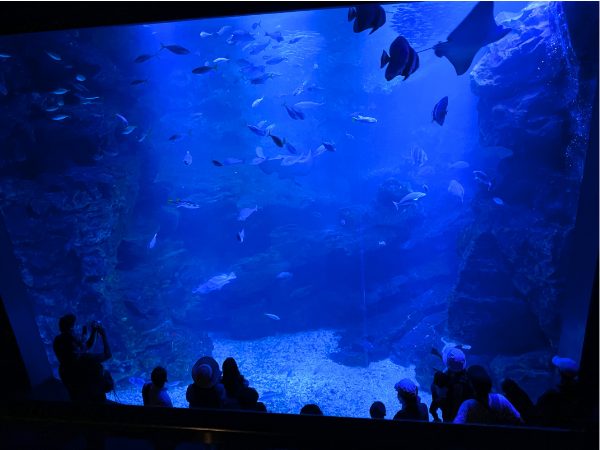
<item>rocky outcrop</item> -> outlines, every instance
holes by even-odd
[[[463,262],[458,282],[449,302],[449,330],[451,335],[473,344],[475,353],[513,355],[556,349],[560,332],[559,299],[565,283],[560,261],[568,247],[575,220],[589,125],[589,99],[584,99],[588,88],[579,79],[578,64],[572,48],[561,5],[554,3],[531,3],[518,15],[502,22],[513,31],[493,45],[471,72],[471,87],[480,99],[478,104],[480,137],[484,145],[508,147],[514,153],[499,165],[491,192],[482,192],[480,197],[495,195],[504,200],[502,208],[474,199],[475,216],[472,225],[463,233],[461,250]]]

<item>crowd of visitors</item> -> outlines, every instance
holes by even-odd
[[[447,346],[440,355],[446,369],[435,373],[431,387],[432,400],[429,408],[420,400],[418,387],[414,380],[403,378],[394,385],[401,408],[393,415],[393,420],[429,421],[430,413],[434,422],[516,425],[524,424],[557,427],[571,427],[578,424],[580,410],[580,396],[577,363],[572,359],[555,356],[551,361],[561,377],[556,387],[547,391],[534,403],[523,389],[512,379],[504,379],[501,384],[503,394],[492,392],[493,382],[485,368],[479,364],[467,367],[465,354],[460,347]],[[53,347],[59,363],[59,375],[73,402],[101,403],[107,401],[106,394],[115,388],[111,375],[101,364],[112,357],[106,333],[100,322],[93,322],[89,328],[84,326],[79,334],[75,329],[76,317],[72,314],[67,314],[59,319],[60,334],[54,340]],[[190,408],[230,409],[267,412],[265,404],[259,400],[259,394],[241,373],[235,358],[227,357],[221,367],[212,356],[203,356],[196,361],[191,370],[192,383],[187,386],[186,397]],[[143,404],[147,406],[174,407],[166,388],[167,370],[159,365],[151,372],[151,381],[144,384],[141,390]],[[387,416],[386,406],[380,401],[374,401],[369,410],[370,418],[382,420]],[[324,415],[318,405],[310,403],[303,406],[299,412],[306,415]],[[98,353],[91,352],[98,336],[102,339],[103,351]]]

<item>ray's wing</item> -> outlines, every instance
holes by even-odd
[[[449,35],[446,42],[438,44],[434,46],[435,54],[439,57],[445,56],[455,68],[457,75],[462,75],[467,71],[471,64],[476,53],[483,47],[504,37],[510,30],[497,25],[493,16],[493,10],[494,2],[488,1],[480,1],[463,20]]]

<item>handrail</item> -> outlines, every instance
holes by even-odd
[[[461,425],[404,421],[380,420],[235,411],[147,407],[114,404],[98,405],[86,405],[61,402],[30,402],[0,404],[0,431],[7,425],[12,429],[40,431],[60,431],[101,433],[106,436],[119,436],[148,439],[168,439],[175,442],[232,443],[256,444],[289,448],[301,446],[322,446],[330,448],[377,449],[397,448],[412,442],[422,448],[451,449],[528,450],[535,447],[549,450],[569,448],[592,449],[590,442],[597,441],[598,431],[597,424],[589,430],[575,430],[475,425]]]

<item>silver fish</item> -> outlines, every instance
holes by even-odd
[[[155,233],[155,234],[149,243],[148,246],[149,249],[153,249],[155,247],[157,239],[157,234],[159,233]]]
[[[461,203],[463,203],[464,196],[465,190],[464,192],[464,187],[456,180],[451,180],[448,187],[448,192],[457,197],[461,199]]]
[[[265,313],[264,315],[269,318],[273,320],[279,321],[280,319],[280,317],[274,314],[269,313]]]
[[[206,282],[202,284],[192,291],[192,293],[197,294],[204,294],[208,293],[212,291],[219,290],[224,286],[237,278],[234,272],[227,274],[223,274],[217,275],[211,278]]]
[[[69,92],[69,90],[64,88],[59,88],[51,92],[56,95],[63,95],[68,92]]]
[[[56,61],[61,61],[62,59],[62,57],[56,53],[48,51],[46,51],[46,54],[52,59]]]
[[[254,208],[242,208],[240,211],[238,215],[238,221],[244,221],[255,212],[258,210],[258,206],[256,204]]]
[[[66,119],[70,117],[69,115],[63,114],[61,115],[59,115],[52,117],[52,120],[57,121],[61,121]]]

